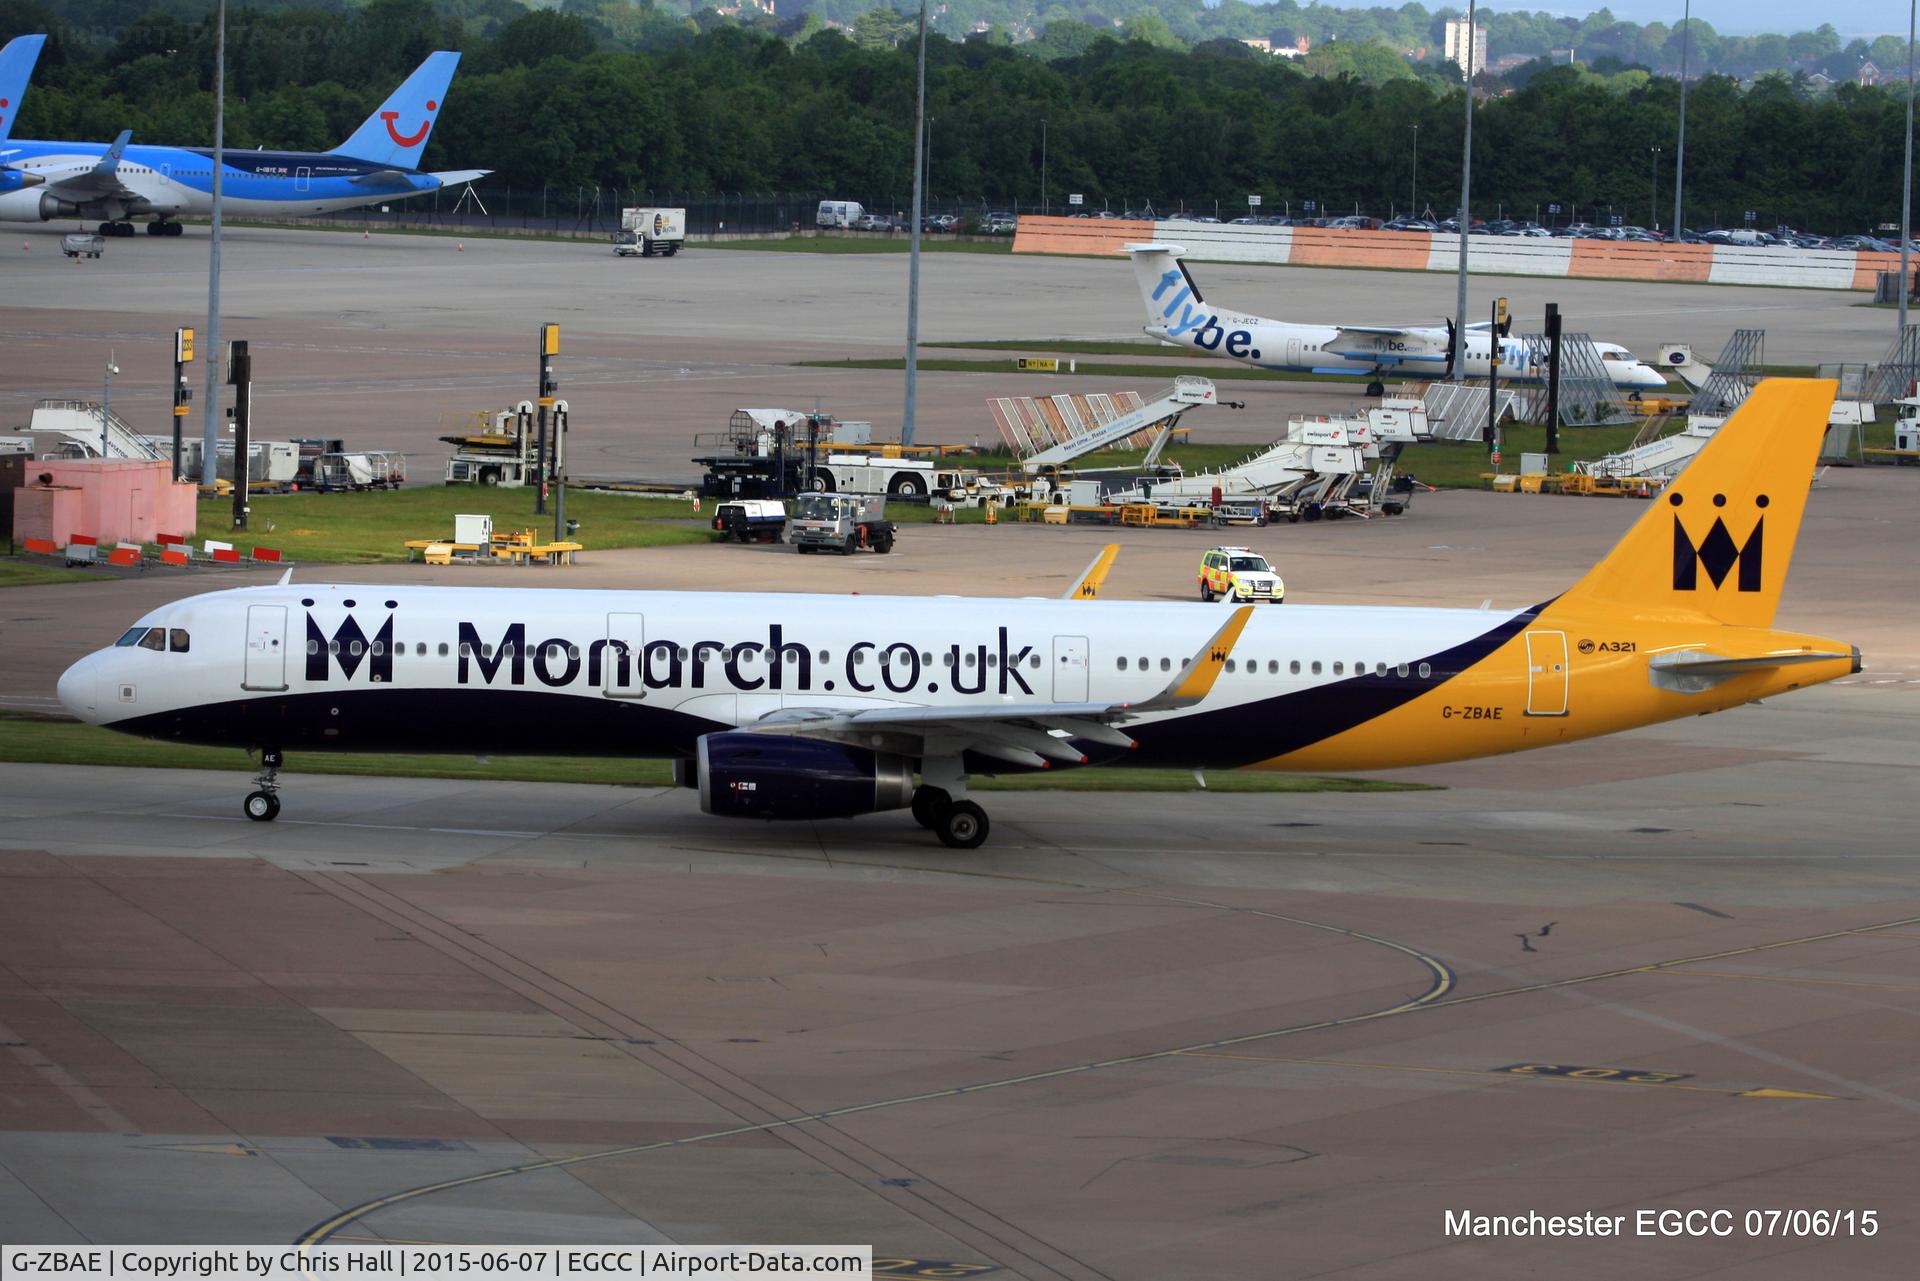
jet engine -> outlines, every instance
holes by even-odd
[[[906,758],[830,741],[740,732],[720,732],[699,738],[695,760],[676,762],[676,781],[699,790],[701,809],[708,814],[776,820],[806,820],[848,817],[909,806],[914,792],[912,763]]]

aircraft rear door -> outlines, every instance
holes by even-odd
[[[1568,657],[1565,633],[1558,631],[1529,631],[1526,636],[1529,670],[1527,716],[1564,716],[1568,714],[1569,690]]]
[[[1298,366],[1301,362],[1301,344],[1299,338],[1289,338],[1287,344],[1287,365],[1292,366]]]
[[[636,613],[608,613],[606,643],[600,647],[600,685],[606,697],[636,699],[645,697],[646,689],[643,678],[644,648],[644,616]]]
[[[312,170],[309,166],[302,166],[296,169],[295,180],[295,192],[305,192],[309,190]]]
[[[1079,636],[1056,636],[1053,640],[1053,701],[1063,703],[1085,703],[1089,696],[1089,659],[1087,638]]]
[[[279,691],[288,689],[285,673],[285,657],[286,607],[256,605],[248,607],[243,678],[243,690]]]

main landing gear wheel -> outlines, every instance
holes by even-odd
[[[988,836],[990,825],[986,814],[981,807],[970,801],[959,801],[946,806],[935,815],[934,830],[943,844],[954,849],[975,849],[982,845]]]
[[[1384,396],[1385,391],[1384,382],[1377,380],[1370,382],[1367,386],[1365,394],[1369,397],[1378,398]]]
[[[942,808],[951,804],[950,796],[944,789],[922,786],[915,791],[911,804],[911,812],[916,822],[922,827],[929,830],[935,829],[937,817]]]
[[[269,822],[277,818],[282,806],[277,796],[277,773],[283,762],[282,753],[277,749],[261,751],[261,773],[254,779],[258,789],[248,794],[243,803],[243,810],[248,818],[257,822]]]

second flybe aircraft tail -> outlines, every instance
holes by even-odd
[[[16,37],[0,49],[0,140],[5,140],[9,135],[36,61],[47,38],[43,33]]]
[[[417,169],[461,55],[457,52],[437,51],[431,55],[354,133],[330,154],[406,169]]]
[[[1624,617],[1705,616],[1726,625],[1769,628],[1777,610],[1837,388],[1832,380],[1773,379],[1763,381],[1604,559],[1551,608]]]

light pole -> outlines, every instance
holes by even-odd
[[[203,411],[203,450],[200,473],[200,485],[210,492],[216,488],[221,351],[220,346],[220,281],[223,216],[224,120],[224,70],[225,0],[220,0],[217,15],[214,85],[216,103],[212,165],[209,286],[205,396]]]
[[[1419,209],[1417,195],[1418,154],[1418,138],[1420,125],[1416,123],[1411,126],[1413,138],[1412,145],[1412,177],[1410,201],[1410,217],[1419,218]]]
[[[1655,145],[1650,148],[1650,173],[1652,188],[1652,195],[1650,199],[1650,217],[1653,225],[1649,230],[1658,231],[1657,209],[1658,207],[1657,186],[1658,159],[1662,151],[1661,146]]]
[[[1474,49],[1475,43],[1476,0],[1469,0],[1465,38],[1466,51],[1465,76],[1465,121],[1458,235],[1459,240],[1456,320],[1453,357],[1449,372],[1456,378],[1464,376],[1468,323],[1467,304],[1470,215],[1470,186],[1472,149]]]
[[[1042,160],[1041,183],[1042,209],[1043,216],[1047,211],[1047,143],[1048,119],[1043,117],[1040,122],[1042,126]]]
[[[1674,208],[1672,231],[1677,240],[1684,228],[1683,213],[1683,195],[1688,60],[1690,41],[1690,0],[1685,0],[1682,27],[1682,57],[1680,75],[1680,92],[1676,157],[1676,175],[1674,189]]]
[[[901,445],[912,445],[916,426],[918,321],[921,246],[925,176],[923,170],[928,142],[925,103],[928,9],[928,0],[921,0],[919,11],[914,178],[912,197],[909,286],[906,347],[904,401]]]
[[[110,347],[109,360],[106,365],[103,383],[101,454],[102,459],[108,458],[108,438],[112,421],[111,408],[111,386],[113,377],[121,371],[115,360],[115,354]]]
[[[1908,297],[1911,286],[1911,197],[1913,182],[1912,170],[1914,145],[1914,74],[1915,0],[1910,0],[1907,90],[1901,226],[1901,280],[1898,292],[1898,337],[1904,344],[1908,320]]]

